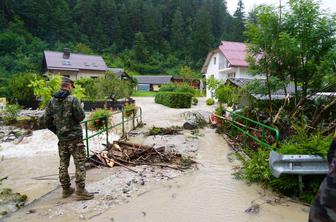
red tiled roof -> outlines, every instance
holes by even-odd
[[[245,60],[247,53],[246,45],[244,43],[238,42],[222,41],[220,46],[219,47],[219,48],[231,65],[231,66],[248,67],[248,63]]]

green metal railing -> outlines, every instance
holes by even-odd
[[[133,109],[127,109],[129,110],[123,109],[124,110],[118,112],[114,112],[113,115],[116,115],[121,113],[121,121],[118,123],[111,126],[109,126],[108,119],[106,116],[89,119],[81,122],[81,124],[84,124],[85,132],[85,138],[84,136],[83,141],[85,140],[87,152],[87,156],[89,157],[89,151],[90,153],[89,146],[89,139],[102,134],[105,133],[106,135],[106,144],[110,143],[109,142],[108,137],[108,131],[119,126],[123,127],[122,128],[122,137],[124,137],[126,133],[125,130],[125,123],[127,123],[132,120],[132,129],[136,129],[135,120],[139,118],[141,120],[137,123],[142,123],[142,111],[141,107],[138,107],[138,111],[137,112]],[[89,135],[88,124],[90,122],[96,121],[98,120],[102,122],[102,128],[97,132],[91,135]],[[127,119],[129,111],[132,118],[128,118]]]
[[[280,134],[278,129],[251,119],[239,114],[234,112],[226,111],[226,112],[230,113],[230,115],[231,119],[220,116],[216,114],[213,115],[216,116],[216,117],[225,121],[229,122],[230,126],[234,127],[234,128],[243,133],[244,137],[244,145],[246,145],[248,141],[248,137],[255,141],[260,145],[264,147],[273,148],[274,148],[273,144],[271,144],[267,143],[266,138],[267,132],[269,132],[274,135],[275,141],[275,145],[276,147],[279,143],[280,139]],[[259,138],[249,132],[249,130],[256,131],[261,131],[261,138]],[[256,126],[261,128],[261,130],[250,127],[249,124],[252,124]],[[242,120],[244,122],[243,123],[236,121],[238,118]]]

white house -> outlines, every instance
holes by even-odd
[[[207,80],[213,75],[215,79],[226,81],[228,79],[262,79],[266,78],[262,75],[254,76],[248,73],[248,63],[245,61],[247,53],[246,45],[244,43],[238,42],[222,41],[218,48],[208,53],[208,55],[202,68],[202,73],[205,74]],[[210,98],[212,93],[207,89],[207,97]]]

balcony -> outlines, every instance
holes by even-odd
[[[226,73],[232,71],[232,67],[219,67],[219,72],[225,72]]]

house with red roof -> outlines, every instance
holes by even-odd
[[[245,44],[240,42],[222,41],[218,48],[215,49],[208,53],[208,55],[202,68],[202,72],[208,80],[212,75],[216,79],[225,81],[228,79],[262,79],[266,78],[262,75],[255,76],[250,74],[248,70],[248,64],[246,61],[247,52],[247,48]],[[208,98],[212,97],[212,93],[207,89],[207,96]]]

